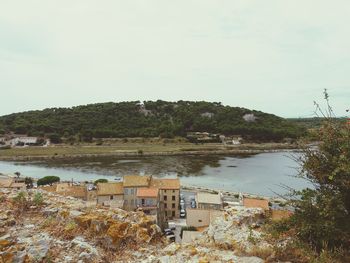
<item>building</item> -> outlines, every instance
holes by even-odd
[[[156,179],[152,178],[151,183],[152,187],[160,189],[159,190],[159,199],[163,202],[165,214],[165,218],[168,219],[179,218],[180,214],[179,204],[180,192],[180,180],[178,179]]]
[[[196,200],[197,206],[198,209],[217,210],[219,210],[223,208],[223,206],[222,197],[220,193],[216,194],[205,193],[203,192],[198,192],[196,196]]]
[[[136,198],[137,196],[136,203],[137,209],[142,210],[145,214],[152,215],[157,215],[157,212],[159,200],[159,192],[157,188],[138,188],[136,192]]]
[[[150,185],[151,176],[129,175],[125,175],[123,178],[123,183],[124,203],[124,209],[127,210],[135,210],[137,207],[137,189],[140,188],[148,188]]]
[[[21,137],[16,137],[10,140],[10,145],[14,146],[19,145],[35,145],[37,142],[38,138],[36,137],[31,137],[23,136],[19,136]]]
[[[269,209],[269,201],[265,199],[250,198],[244,197],[243,197],[243,206],[249,208],[261,208],[268,212]]]
[[[16,189],[19,190],[26,190],[26,184],[23,182],[18,182],[12,177],[1,177],[0,180],[0,188]]]
[[[118,182],[114,183],[110,182],[112,183],[98,183],[97,186],[97,194],[96,192],[97,198],[97,204],[111,206],[118,207],[122,208],[123,206],[124,193],[123,188],[123,184],[122,182]]]
[[[87,190],[85,186],[75,185],[74,185],[70,182],[64,182],[62,183],[57,183],[55,186],[55,192],[61,195],[65,196],[69,196],[80,199],[85,200],[87,200]]]
[[[205,227],[209,226],[212,221],[216,218],[223,215],[223,211],[218,210],[200,209],[186,209],[186,222],[187,226],[200,227]]]

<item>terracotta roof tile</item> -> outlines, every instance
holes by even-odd
[[[243,204],[245,207],[252,208],[262,208],[266,210],[270,209],[269,208],[269,201],[264,199],[248,198],[243,198]]]
[[[123,193],[123,184],[122,182],[119,182],[115,183],[98,183],[97,186],[97,195],[122,195]]]
[[[156,188],[138,188],[137,191],[137,197],[154,197],[154,198],[158,196],[158,189]]]
[[[130,175],[125,175],[123,178],[123,186],[126,187],[138,187],[147,186],[148,188],[150,180],[150,176],[131,175]]]
[[[156,179],[152,178],[151,186],[156,188],[163,189],[180,189],[180,180],[178,179]]]

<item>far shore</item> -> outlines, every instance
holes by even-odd
[[[179,144],[174,143],[170,144],[148,144],[125,143],[117,145],[104,145],[100,146],[92,145],[61,145],[46,147],[22,147],[0,150],[0,160],[7,161],[30,161],[50,159],[66,159],[73,158],[96,157],[131,157],[154,156],[170,156],[193,155],[245,155],[285,151],[295,151],[300,150],[296,144],[278,143],[245,144],[229,146],[225,146],[221,144],[201,144],[199,145],[187,143]]]

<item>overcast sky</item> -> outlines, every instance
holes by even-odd
[[[322,103],[322,92],[326,87],[329,91],[333,107],[338,115],[344,115],[350,104],[350,0],[258,0],[254,1],[246,0],[197,0],[156,1],[116,0],[0,0],[0,115],[27,110],[78,105],[98,102],[136,100],[194,100],[219,101],[226,105],[246,107],[272,113],[286,117],[312,117],[314,99]]]

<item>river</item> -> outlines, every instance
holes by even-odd
[[[0,172],[6,174],[18,171],[24,176],[39,178],[49,175],[54,175],[58,176],[63,180],[92,181],[101,178],[105,178],[113,181],[117,176],[121,176],[125,174],[151,174],[157,177],[174,177],[179,176],[182,185],[201,187],[213,189],[248,193],[267,196],[274,196],[277,194],[285,194],[289,191],[283,186],[287,186],[297,190],[310,186],[305,180],[296,177],[298,165],[291,157],[299,154],[288,152],[274,152],[243,156],[155,156],[128,158],[112,157],[101,157],[61,159],[38,162],[8,162],[0,161]]]

